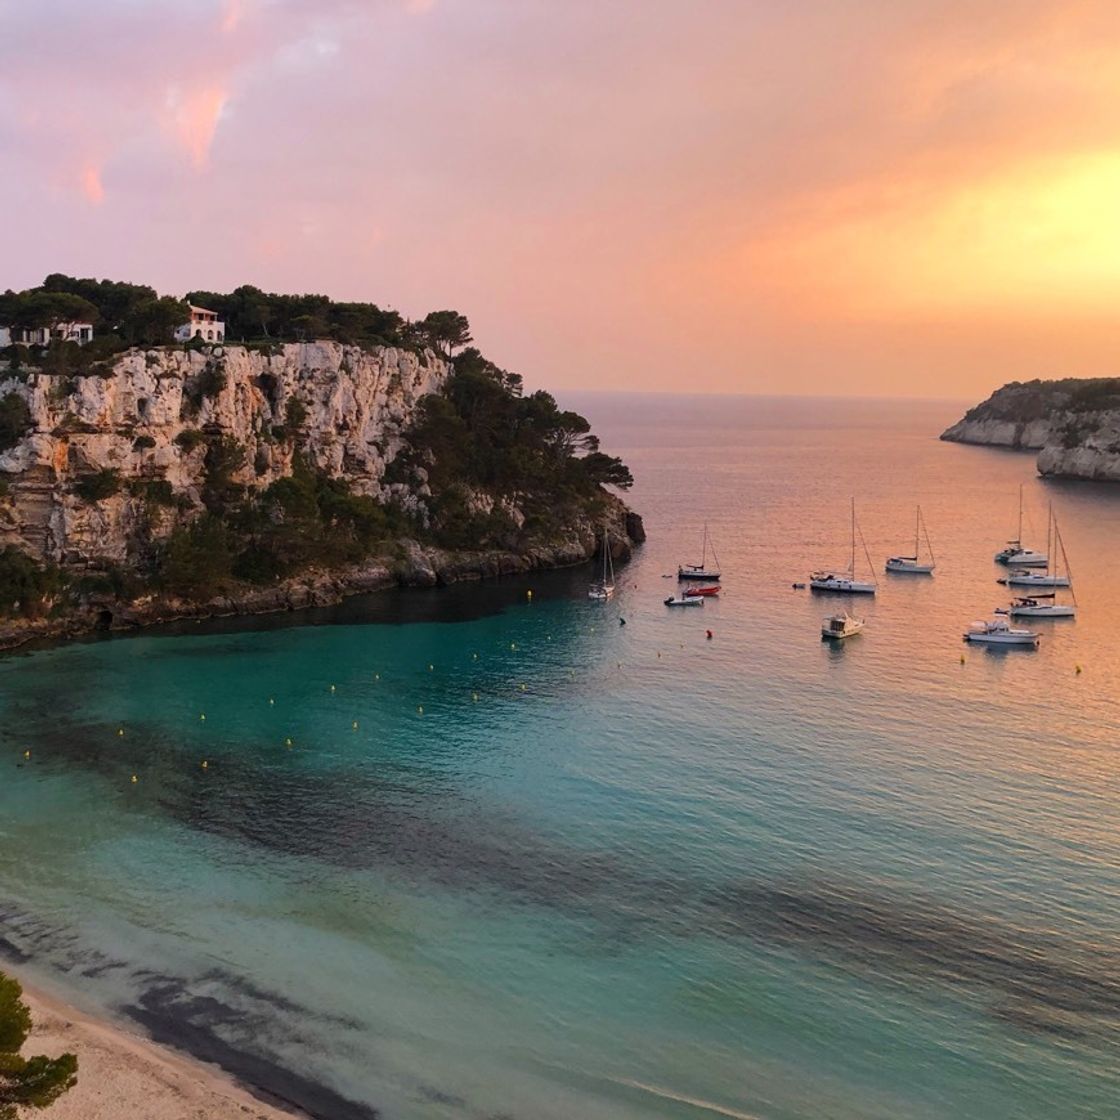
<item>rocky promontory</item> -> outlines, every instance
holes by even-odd
[[[254,344],[135,346],[93,366],[59,370],[59,354],[14,348],[0,362],[0,648],[41,636],[68,636],[95,628],[121,629],[180,618],[257,613],[333,604],[346,596],[390,586],[427,586],[581,563],[595,555],[606,530],[615,559],[625,559],[643,536],[640,519],[601,484],[627,485],[630,472],[600,451],[583,418],[560,410],[548,394],[521,395],[520,382],[469,349],[455,359],[432,348],[320,341]]]
[[[1037,469],[1045,476],[1120,482],[1120,378],[1068,379],[1007,383],[940,435],[941,440],[1037,452]]]

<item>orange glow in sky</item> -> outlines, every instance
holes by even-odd
[[[47,0],[0,8],[0,105],[9,173],[0,180],[0,204],[12,215],[0,286],[27,287],[55,270],[152,282],[166,292],[244,284],[381,302],[414,317],[445,306],[466,312],[481,347],[536,386],[977,397],[1012,377],[1120,374],[1114,323],[1120,270],[1120,6],[1095,0],[862,0],[776,4],[766,0],[624,0],[604,5],[498,0],[204,0],[192,5]]]

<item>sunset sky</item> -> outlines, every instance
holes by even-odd
[[[0,0],[0,206],[5,217],[0,288],[33,286],[51,270],[148,282],[168,293],[249,283],[274,291],[311,291],[391,305],[412,318],[448,306],[468,314],[481,349],[534,386],[979,397],[1009,378],[1120,373],[1120,3],[1088,0],[816,0]]]

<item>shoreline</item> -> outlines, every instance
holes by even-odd
[[[32,1031],[23,1052],[54,1057],[69,1050],[78,1056],[78,1083],[42,1114],[50,1120],[129,1120],[141,1116],[148,1120],[303,1120],[311,1115],[222,1069],[176,1048],[79,1009],[25,979],[21,972],[4,962],[3,971],[19,980],[32,1015]]]
[[[416,541],[400,541],[403,558],[376,557],[363,564],[335,570],[312,569],[269,587],[246,586],[198,603],[154,593],[131,602],[93,598],[86,605],[59,617],[38,619],[7,619],[0,622],[0,654],[34,642],[59,643],[100,633],[126,634],[161,625],[183,621],[247,617],[335,606],[352,597],[393,589],[428,588],[575,567],[589,562],[595,555],[598,541],[594,534],[573,537],[557,545],[516,552],[497,550],[452,552],[420,546]],[[639,515],[625,509],[612,546],[614,561],[625,562],[646,538]]]

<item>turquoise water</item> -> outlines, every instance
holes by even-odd
[[[575,401],[633,467],[650,537],[605,608],[585,601],[585,571],[371,598],[335,611],[214,628],[192,627],[12,655],[0,662],[3,726],[0,795],[0,940],[28,974],[79,1004],[131,1021],[326,1117],[640,1118],[1107,1117],[1120,1115],[1120,783],[1117,612],[1108,575],[1120,541],[1120,489],[1038,481],[1029,456],[941,444],[934,438],[960,405],[598,398]],[[991,555],[1013,529],[1020,481],[1037,531],[1054,500],[1072,561],[1081,618],[1046,624],[1038,653],[965,651],[960,632],[1002,600]],[[939,556],[933,580],[881,579],[865,633],[834,650],[818,640],[820,616],[837,602],[790,589],[811,567],[843,560],[852,492],[875,563],[904,546],[920,500]],[[725,571],[725,597],[693,613],[662,608],[677,561],[691,560],[707,518]]]

